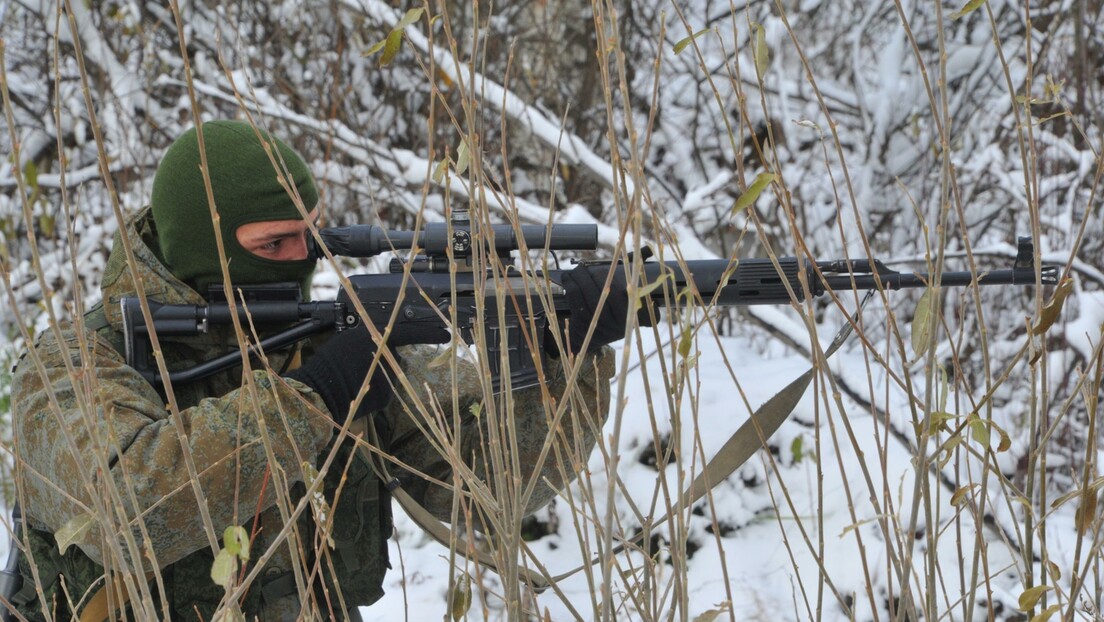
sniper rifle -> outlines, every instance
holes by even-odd
[[[319,236],[332,254],[353,257],[372,257],[388,251],[413,251],[407,259],[392,258],[389,273],[349,276],[353,292],[374,325],[381,329],[391,321],[456,328],[467,343],[481,326],[486,332],[487,354],[497,389],[504,364],[508,370],[511,390],[537,385],[540,376],[532,352],[542,348],[549,317],[537,296],[538,288],[547,294],[561,323],[570,312],[560,283],[566,271],[556,269],[524,273],[514,267],[511,255],[514,250],[585,251],[597,249],[597,226],[584,224],[472,226],[462,211],[449,223],[431,223],[419,231],[388,230],[372,224],[320,229]],[[669,286],[654,288],[650,294],[654,302],[688,287],[705,302],[723,306],[770,305],[804,301],[806,283],[813,297],[831,290],[895,289],[929,287],[931,274],[898,272],[877,260],[837,260],[809,262],[786,256],[775,260],[760,258],[643,263],[644,283],[669,278]],[[351,297],[343,290],[334,301],[303,302],[298,283],[239,287],[237,312],[243,325],[253,324],[259,334],[275,332],[251,347],[251,353],[287,347],[315,334],[355,327],[360,321]],[[232,322],[232,312],[220,285],[210,291],[207,305],[171,305],[148,301],[155,331],[160,336],[193,336]],[[1013,268],[978,272],[945,272],[939,275],[940,286],[995,285],[1034,285],[1036,281],[1032,240],[1021,236]],[[148,327],[137,298],[125,296],[121,301],[127,363],[157,387],[164,383],[152,359]],[[170,371],[169,382],[189,383],[241,364],[240,353],[233,352],[184,370]],[[480,253],[497,255],[508,268],[495,279],[489,270],[476,269]],[[1042,285],[1058,283],[1058,266],[1044,265],[1038,270]],[[625,279],[626,266],[615,264],[616,278]],[[322,257],[320,250],[312,243],[312,256]],[[495,304],[500,296],[507,298],[501,306]]]

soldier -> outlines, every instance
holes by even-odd
[[[486,417],[475,416],[482,397],[479,372],[471,362],[435,366],[430,363],[449,336],[444,330],[411,330],[397,324],[386,347],[395,348],[414,394],[401,394],[378,370],[356,412],[349,413],[377,350],[365,329],[339,332],[308,355],[272,351],[246,375],[240,368],[172,388],[179,419],[166,404],[166,395],[125,364],[120,299],[143,289],[148,299],[168,304],[204,304],[209,286],[224,283],[214,228],[219,227],[233,285],[296,281],[307,293],[316,262],[308,254],[309,231],[296,202],[315,218],[318,195],[306,162],[285,143],[240,121],[212,121],[202,127],[217,224],[212,224],[195,128],[172,143],[155,173],[150,203],[119,230],[103,276],[102,301],[77,326],[45,331],[16,367],[12,393],[14,433],[27,545],[19,564],[24,586],[11,600],[27,619],[104,620],[128,606],[137,619],[209,620],[220,605],[266,621],[322,618],[357,619],[356,609],[379,600],[388,563],[386,540],[392,532],[390,496],[370,461],[351,439],[334,445],[349,417],[374,422],[377,452],[394,458],[391,470],[406,490],[437,516],[447,520],[452,511],[452,467],[432,433],[434,415],[416,404],[437,404],[439,421],[459,421],[459,450],[480,477],[485,476]],[[564,280],[574,326],[587,327],[597,315],[586,363],[569,395],[562,375],[549,371],[549,385],[514,393],[512,413],[523,476],[540,482],[525,509],[534,512],[575,476],[570,465],[584,463],[606,416],[613,363],[609,343],[623,336],[628,305],[624,287],[613,287],[603,308],[598,305],[606,269],[581,265]],[[210,578],[217,545],[208,534],[240,524],[253,536],[248,572],[261,563],[263,568],[238,604],[223,602],[229,592]],[[199,337],[161,337],[160,348],[170,370],[185,368],[238,348],[238,337],[227,327]],[[320,503],[293,517],[307,486],[329,457]],[[557,401],[570,399],[569,414],[550,431],[542,390]],[[533,472],[550,432],[563,440],[538,472]],[[568,330],[566,342],[581,347],[582,332]],[[135,265],[127,266],[123,236],[132,246]],[[545,369],[555,370],[554,353],[545,355]]]

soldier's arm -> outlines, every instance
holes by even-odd
[[[457,360],[455,377],[449,364],[435,367],[429,363],[436,357],[435,349],[413,348],[404,350],[404,370],[417,395],[413,396],[399,394],[386,413],[393,433],[391,453],[411,469],[395,468],[395,473],[409,493],[441,520],[448,520],[451,515],[453,471],[442,442],[453,442],[459,437],[459,453],[478,478],[494,488],[494,452],[507,443],[519,469],[521,492],[536,477],[532,495],[526,500],[524,513],[532,513],[546,504],[583,469],[608,414],[610,377],[614,374],[613,352],[606,346],[586,355],[585,362],[570,392],[561,360],[543,359],[547,384],[514,392],[508,401],[499,396],[495,400],[496,413],[492,414],[483,399],[481,376],[477,366],[468,360]],[[456,391],[459,412],[452,413],[452,391]],[[450,423],[458,419],[462,423],[457,430]],[[507,426],[507,416],[513,423]]]
[[[121,542],[118,516],[120,507],[135,534],[137,521],[143,521],[151,542],[157,565],[165,566],[208,544],[195,495],[184,461],[185,443],[195,464],[205,505],[217,532],[254,514],[270,464],[263,437],[279,465],[279,477],[273,477],[261,509],[275,504],[274,482],[302,480],[302,462],[312,462],[329,440],[333,429],[321,400],[304,385],[256,370],[256,401],[242,388],[179,412],[186,437],[181,439],[160,396],[108,343],[88,333],[93,351],[91,365],[82,364],[74,333],[61,345],[48,334],[35,348],[45,368],[42,374],[27,356],[18,366],[13,382],[13,417],[26,501],[25,513],[53,532],[92,520],[91,528],[77,533],[75,543],[95,561],[102,563],[109,543]],[[68,356],[78,372],[71,376],[64,364]],[[111,476],[102,476],[105,464]]]

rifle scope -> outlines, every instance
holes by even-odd
[[[429,223],[420,231],[389,230],[375,225],[356,225],[321,229],[319,233],[332,254],[353,257],[371,257],[387,251],[409,250],[416,246],[427,256],[446,256],[449,246],[455,256],[470,256],[475,235],[468,226],[450,226],[445,223]],[[495,224],[482,229],[485,238],[493,240],[493,251],[503,255],[519,248],[523,239],[525,247],[537,250],[593,250],[597,248],[597,226],[588,224],[524,225]],[[312,258],[322,258],[322,252],[312,244]]]

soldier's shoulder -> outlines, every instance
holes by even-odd
[[[58,327],[45,329],[35,337],[32,345],[23,350],[14,367],[13,372],[17,373],[32,366],[31,349],[46,367],[50,367],[62,361],[62,357],[68,355],[78,367],[83,365],[82,351],[87,348],[90,356],[99,358],[122,359],[111,343],[89,327],[82,324],[79,328],[68,322],[63,322]]]

